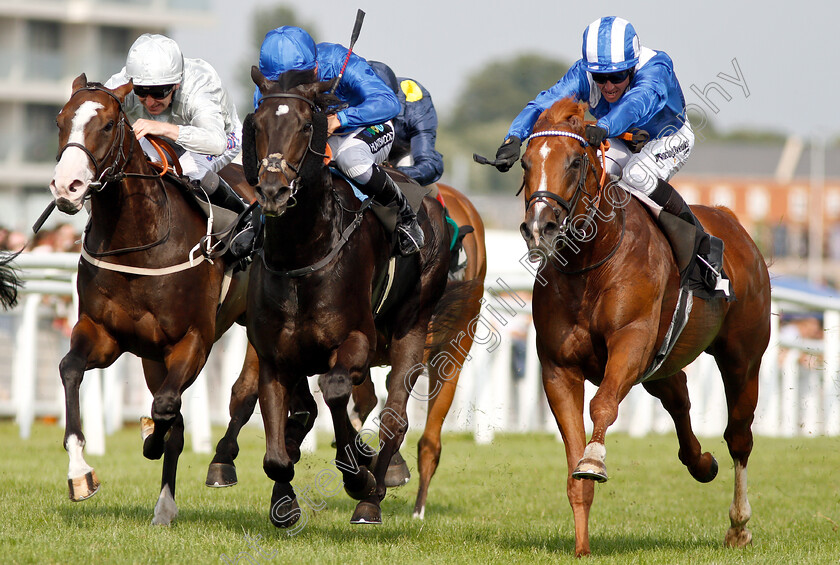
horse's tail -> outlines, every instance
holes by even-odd
[[[474,279],[463,281],[449,280],[441,298],[436,305],[430,324],[430,338],[427,342],[427,349],[435,351],[456,337],[459,332],[467,332],[470,324],[478,315],[480,308],[480,301],[483,295],[483,279]]]
[[[23,287],[23,281],[19,278],[17,269],[12,263],[22,251],[16,252],[0,252],[0,304],[5,309],[13,307],[17,304],[19,289]]]

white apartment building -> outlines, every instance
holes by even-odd
[[[138,35],[146,32],[165,33],[172,27],[196,26],[204,27],[212,25],[211,0],[0,0],[0,149],[0,226],[21,230],[31,237],[31,227],[50,200],[49,185],[59,144],[55,119],[60,109],[68,100],[74,78],[84,72],[89,80],[103,82],[122,68],[128,49]],[[80,229],[86,220],[86,214],[81,213],[71,218],[55,212],[46,226],[69,220]]]

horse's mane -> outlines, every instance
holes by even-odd
[[[315,75],[310,68],[309,70],[290,70],[280,74],[272,86],[271,92],[287,92],[298,86],[313,83]]]
[[[534,127],[534,131],[550,129],[563,129],[577,134],[583,133],[586,104],[579,102],[573,98],[565,98],[556,102],[541,114]]]

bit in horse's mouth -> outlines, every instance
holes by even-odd
[[[62,197],[56,200],[56,205],[59,210],[64,213],[71,215],[78,213],[82,208],[81,201],[78,205],[72,201],[66,198]]]

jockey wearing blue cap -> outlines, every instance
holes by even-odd
[[[282,26],[267,33],[260,48],[259,69],[267,79],[274,80],[287,71],[312,70],[314,81],[330,81],[339,76],[346,61],[347,65],[335,92],[336,96],[347,104],[346,108],[328,116],[329,143],[336,166],[357,184],[364,193],[386,206],[394,205],[400,210],[397,229],[400,254],[410,255],[424,246],[424,237],[414,212],[397,185],[378,165],[385,163],[394,140],[394,132],[391,120],[400,113],[400,103],[392,90],[373,71],[364,59],[354,54],[347,60],[348,49],[338,44],[326,43],[315,44],[310,35],[300,27]],[[257,88],[254,95],[255,108],[259,105],[261,94]]]
[[[523,109],[512,123],[505,140],[498,150],[496,167],[502,172],[507,172],[519,157],[522,140],[530,135],[540,114],[558,100],[570,97],[586,102],[597,123],[586,126],[584,136],[588,143],[598,148],[605,139],[610,138],[610,147],[606,154],[608,173],[620,177],[619,184],[632,193],[691,224],[697,229],[699,254],[705,256],[710,251],[710,240],[683,199],[668,182],[687,160],[696,139],[686,114],[684,97],[670,58],[665,52],[641,47],[635,29],[627,20],[611,16],[597,19],[586,28],[583,35],[582,56],[554,86],[542,92]],[[650,140],[640,149],[629,146],[616,136],[635,129],[647,131]],[[720,264],[717,258],[713,259],[719,273]]]

